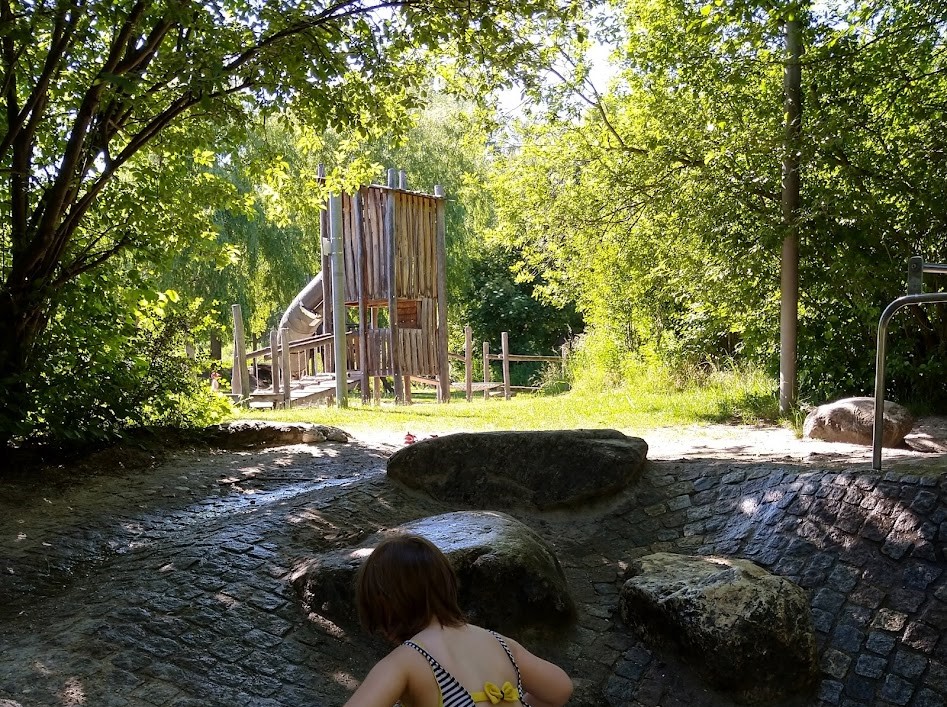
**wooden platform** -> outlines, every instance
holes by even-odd
[[[292,381],[290,391],[290,407],[305,406],[323,402],[327,403],[335,398],[336,388],[336,380],[334,375],[328,374],[319,374],[315,376],[307,376]],[[251,408],[274,408],[282,406],[284,401],[284,393],[281,391],[274,393],[271,387],[253,391],[250,395],[249,404]],[[346,383],[348,391],[357,386],[360,373],[356,372],[349,372]]]

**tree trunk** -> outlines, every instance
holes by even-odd
[[[218,332],[213,331],[210,336],[210,358],[213,360],[220,360],[222,356],[222,343]]]
[[[802,53],[801,22],[797,11],[796,16],[785,21],[785,43],[787,58],[784,73],[785,144],[782,171],[782,222],[785,228],[781,257],[780,362],[779,406],[781,414],[787,414],[795,404],[797,396],[797,341],[799,285],[799,261],[800,153],[802,106],[801,77],[801,57]]]
[[[0,407],[0,451],[6,446],[10,439],[25,430],[24,423],[30,411],[30,395],[27,383],[32,362],[30,356],[48,321],[48,306],[49,298],[35,287],[13,288],[7,283],[0,287],[0,399],[4,403]]]

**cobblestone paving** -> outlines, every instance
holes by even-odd
[[[353,544],[377,529],[455,509],[400,488],[383,475],[389,449],[374,444],[328,444],[221,454],[186,453],[150,472],[96,476],[71,487],[38,491],[5,481],[0,491],[0,707],[43,705],[140,706],[339,705],[385,648],[358,631],[303,612],[287,581],[294,565],[314,553]],[[947,694],[947,465],[926,465],[923,472],[887,472],[740,460],[688,459],[651,461],[640,485],[615,500],[572,513],[515,514],[538,532],[558,551],[580,611],[575,627],[561,635],[528,634],[519,637],[539,653],[562,664],[576,680],[575,705],[731,705],[726,697],[707,690],[687,668],[647,649],[623,628],[616,611],[623,572],[633,558],[656,551],[742,556],[799,583],[809,592],[824,675],[818,694],[797,703],[806,706],[901,705],[928,707],[944,705]]]

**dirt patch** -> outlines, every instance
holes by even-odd
[[[649,445],[648,458],[658,460],[701,459],[771,462],[778,461],[797,464],[859,466],[872,465],[872,448],[868,446],[800,438],[792,429],[776,425],[740,425],[712,424],[637,430],[628,428],[620,430],[625,434],[643,438]],[[884,466],[892,463],[923,466],[939,459],[947,452],[947,417],[926,417],[919,420],[901,448],[884,448],[882,457]],[[354,437],[359,441],[387,447],[394,450],[404,446],[406,433],[386,431],[356,433]],[[445,430],[439,434],[451,433]]]
[[[649,457],[654,459],[701,458],[777,461],[823,465],[870,465],[872,461],[872,446],[827,442],[799,437],[793,430],[779,426],[697,425],[693,426],[652,430],[641,435],[649,442]],[[947,417],[928,417],[919,420],[910,434],[906,436],[904,446],[897,448],[883,448],[882,462],[925,464],[947,452]]]
[[[144,429],[132,432],[116,443],[61,449],[13,449],[7,468],[0,470],[0,483],[7,492],[53,492],[66,489],[90,477],[141,474],[157,468],[181,452],[206,451],[210,457],[214,452],[197,432],[162,429]],[[644,430],[622,429],[625,434],[643,438],[649,444],[648,458],[654,460],[708,459],[747,462],[780,462],[820,466],[864,467],[872,464],[871,446],[829,442],[801,438],[791,429],[775,425],[736,425],[714,424]],[[902,448],[884,448],[882,456],[883,468],[908,466],[919,473],[932,464],[938,467],[947,450],[947,416],[933,416],[919,419]],[[376,446],[390,454],[404,446],[409,433],[389,430],[354,433],[353,440]],[[447,429],[439,434],[451,434]]]

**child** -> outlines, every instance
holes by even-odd
[[[446,557],[432,543],[417,535],[399,535],[380,542],[358,573],[356,603],[365,629],[399,645],[374,667],[350,699],[345,707],[389,707],[399,700],[409,707],[473,707],[479,703],[532,707],[561,707],[573,693],[572,681],[561,668],[530,653],[517,642],[466,622],[457,604],[457,578]]]

